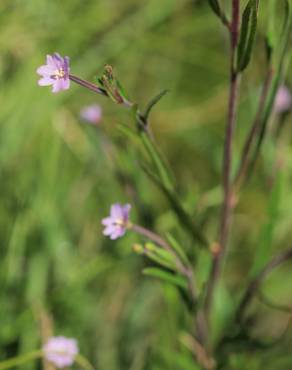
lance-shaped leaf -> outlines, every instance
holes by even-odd
[[[238,47],[237,60],[237,71],[242,72],[248,65],[250,61],[256,33],[257,25],[257,4],[256,0],[249,0],[248,4],[247,4],[242,17],[242,21],[240,34],[240,38]]]
[[[158,176],[163,183],[166,188],[168,189],[172,189],[174,188],[174,184],[173,177],[166,163],[158,149],[155,145],[152,140],[149,136],[147,132],[141,131],[140,133],[140,137],[143,144],[150,158]]]
[[[223,24],[227,25],[228,23],[228,21],[220,5],[218,0],[208,0],[210,6],[216,15],[222,20]]]
[[[176,263],[174,255],[167,251],[159,247],[152,243],[146,243],[144,247],[144,255],[156,263],[167,268],[175,271],[176,269]]]
[[[171,234],[167,233],[166,236],[168,242],[173,249],[176,253],[177,255],[184,264],[189,265],[189,261],[186,254],[183,249],[179,244],[177,241]]]
[[[138,133],[137,130],[136,130],[129,126],[125,124],[121,123],[116,126],[119,132],[123,134],[126,137],[134,142],[140,142],[140,138]]]
[[[146,123],[147,123],[148,118],[151,111],[154,106],[167,94],[168,90],[164,90],[162,91],[152,99],[150,101],[147,106],[143,115],[143,117]]]
[[[144,269],[143,270],[143,274],[149,276],[150,276],[161,279],[161,280],[177,286],[180,288],[187,289],[188,284],[185,278],[179,275],[168,272],[158,268],[146,268]]]

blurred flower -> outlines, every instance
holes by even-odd
[[[81,118],[89,123],[96,125],[99,123],[100,123],[102,116],[102,110],[100,106],[96,104],[95,104],[84,107],[80,112],[80,116]]]
[[[280,113],[286,112],[287,111],[291,109],[292,103],[292,96],[290,90],[285,86],[281,86],[278,90],[276,95],[274,107],[275,112]]]
[[[46,86],[53,85],[52,92],[56,93],[60,91],[69,89],[70,85],[69,73],[70,69],[69,64],[69,57],[62,58],[57,52],[52,55],[47,55],[46,64],[41,66],[37,69],[37,73],[43,77],[37,82],[41,86]]]
[[[44,353],[46,359],[52,363],[58,368],[63,368],[72,365],[74,362],[74,360],[79,351],[78,349],[77,340],[68,338],[61,336],[57,336],[59,337],[54,337],[50,338],[43,348]]]
[[[125,234],[126,230],[129,226],[129,214],[131,207],[130,203],[123,206],[121,204],[117,203],[112,205],[111,208],[110,212],[110,216],[102,220],[102,223],[105,227],[103,234],[110,237],[110,239],[114,240],[118,238],[123,236]]]

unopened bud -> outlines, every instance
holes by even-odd
[[[143,254],[144,252],[144,248],[141,244],[135,243],[132,247],[133,251],[138,254]]]

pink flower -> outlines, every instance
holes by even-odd
[[[275,100],[274,109],[276,113],[281,113],[286,112],[290,110],[292,105],[292,96],[290,91],[286,86],[282,86],[278,89]]]
[[[84,107],[80,112],[80,116],[81,118],[89,123],[96,125],[97,124],[101,121],[102,117],[102,110],[100,106],[96,104],[95,104]]]
[[[57,52],[52,55],[47,55],[46,64],[41,66],[37,69],[37,73],[43,77],[37,82],[41,86],[46,86],[53,85],[52,92],[56,93],[60,91],[69,89],[70,85],[69,72],[70,72],[69,61],[69,57],[62,58]]]
[[[46,359],[53,364],[58,368],[62,368],[70,366],[74,363],[74,360],[79,351],[76,339],[67,338],[62,336],[57,336],[59,337],[54,337],[50,338],[43,348],[44,354]]]
[[[110,212],[110,216],[102,220],[102,223],[105,227],[103,234],[110,237],[110,239],[114,240],[124,235],[129,225],[129,214],[131,207],[130,203],[123,206],[121,204],[117,203],[112,205],[111,208]]]

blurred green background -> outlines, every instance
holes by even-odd
[[[157,141],[168,159],[178,182],[181,199],[212,241],[216,239],[221,198],[220,187],[222,150],[228,90],[228,39],[225,31],[208,7],[207,1],[175,0],[0,0],[0,187],[0,360],[36,349],[52,334],[77,338],[83,354],[87,356],[97,369],[158,370],[199,370],[182,338],[191,331],[190,320],[175,289],[140,274],[146,262],[132,252],[132,244],[140,239],[130,233],[114,243],[103,237],[100,220],[108,214],[110,205],[115,202],[128,202],[133,205],[132,220],[161,233],[172,231],[189,249],[196,248],[181,230],[165,199],[140,169],[136,150],[116,129],[118,123],[130,123],[131,115],[120,107],[73,84],[69,91],[54,95],[49,88],[38,88],[36,68],[44,63],[46,54],[56,52],[70,56],[72,73],[92,81],[95,75],[101,74],[105,63],[111,63],[133,100],[145,107],[151,97],[166,87],[169,91],[152,113],[151,122]],[[272,127],[254,179],[245,190],[236,211],[227,267],[225,271],[225,286],[219,298],[214,322],[217,338],[228,324],[232,309],[247,280],[248,274],[255,265],[263,265],[272,254],[291,245],[292,189],[291,116],[280,117],[273,116],[272,125],[284,122],[279,141],[275,141]],[[244,75],[235,150],[237,159],[256,107],[256,101],[265,72],[263,34],[266,20],[263,15],[252,65]],[[292,369],[292,331],[288,329],[279,344],[268,350],[240,351],[229,354],[230,369]],[[283,335],[291,314],[272,310],[255,300],[251,310],[256,312],[252,335],[272,341]],[[274,272],[264,285],[264,292],[275,302],[292,306],[291,266],[286,265]],[[98,127],[88,126],[79,120],[80,109],[94,102],[103,107],[103,119]],[[203,283],[209,267],[206,255],[201,253],[197,267],[199,282]],[[41,364],[31,363],[20,369],[37,369]],[[287,83],[292,83],[290,70]]]

